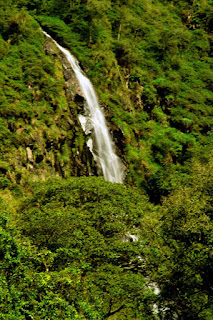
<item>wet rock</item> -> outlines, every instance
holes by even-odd
[[[60,51],[55,44],[51,38],[47,37],[45,39],[44,45],[44,49],[47,55],[54,56],[58,56],[61,63],[63,67],[63,74],[66,81],[66,87],[71,91],[71,95],[74,99],[75,93],[83,97],[83,94],[77,79],[74,72],[70,67],[70,63],[68,62],[66,58]]]
[[[78,81],[73,70],[70,68],[70,64],[67,60],[65,56],[60,54],[59,56],[61,63],[63,67],[63,74],[66,81],[66,85],[73,94],[73,99],[75,95],[75,93],[82,97],[84,100],[84,96]]]
[[[50,38],[46,37],[45,38],[44,45],[44,49],[46,54],[52,56],[57,56],[58,54],[58,50],[55,44]]]
[[[84,102],[84,98],[82,94],[81,90],[76,79],[71,79],[67,81],[66,81],[64,85],[65,89],[66,96],[69,102],[71,100],[77,102],[77,103],[79,102],[83,103]]]

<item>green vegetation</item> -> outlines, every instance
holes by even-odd
[[[213,184],[212,167],[212,161],[204,166],[195,161],[192,165],[190,181],[184,185],[182,185],[172,194],[166,199],[162,206],[158,217],[158,221],[150,221],[150,216],[148,222],[142,220],[141,228],[146,235],[148,247],[146,251],[148,256],[147,263],[147,267],[157,283],[158,283],[161,290],[160,305],[162,309],[168,312],[166,319],[171,319],[173,314],[177,314],[177,319],[211,319],[213,315],[212,310],[212,265],[213,260],[212,239],[212,188]],[[153,233],[148,229],[152,223]]]
[[[154,296],[153,291],[146,286],[147,281],[138,270],[140,264],[139,253],[141,249],[140,241],[130,242],[123,241],[126,236],[128,240],[128,233],[137,233],[141,218],[145,212],[151,211],[152,206],[148,202],[145,196],[141,196],[137,190],[130,189],[122,185],[106,182],[101,178],[85,178],[57,179],[51,179],[44,183],[37,183],[31,186],[27,196],[17,204],[16,213],[11,214],[11,223],[12,229],[8,229],[6,222],[3,220],[1,253],[3,260],[2,268],[4,280],[2,284],[1,311],[1,316],[6,319],[16,319],[24,319],[28,316],[37,319],[104,319],[119,314],[118,318],[124,318],[128,315],[129,319],[140,317],[145,314],[147,319],[153,319],[151,312]],[[17,243],[10,237],[15,228]],[[4,283],[9,290],[4,290]]]
[[[212,77],[212,0],[179,0],[149,0],[69,0],[0,0],[0,219],[0,320],[60,319],[159,320],[209,320],[213,318],[212,194]],[[40,26],[78,58],[83,69],[95,86],[100,102],[103,108],[119,154],[126,166],[126,179],[124,185],[108,183],[97,177],[97,171],[77,116],[83,110],[83,100],[79,93],[72,93],[74,84],[69,82],[63,68],[63,61],[54,45],[45,39]],[[131,235],[136,235],[139,241],[131,241]],[[159,288],[160,293],[154,294],[154,285]]]

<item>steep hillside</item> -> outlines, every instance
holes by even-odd
[[[211,104],[212,100],[210,58],[211,33],[210,2],[204,1],[200,4],[194,0],[193,6],[184,1],[181,3],[158,1],[154,4],[150,1],[117,1],[113,4],[109,1],[72,2],[60,1],[31,2],[25,1],[7,2],[2,5],[2,38],[1,42],[3,63],[1,80],[6,96],[2,96],[2,125],[5,139],[11,136],[9,144],[2,153],[13,160],[3,159],[7,164],[2,164],[3,173],[7,170],[9,179],[15,181],[21,180],[21,170],[26,177],[28,170],[34,168],[36,176],[44,171],[64,176],[89,174],[92,161],[84,142],[85,138],[76,118],[77,109],[82,107],[82,98],[70,97],[65,88],[67,79],[56,53],[45,52],[45,43],[44,38],[35,19],[61,44],[70,49],[77,57],[88,76],[95,86],[107,119],[119,153],[127,167],[127,183],[140,185],[149,193],[151,200],[157,202],[173,188],[179,178],[187,173],[187,163],[193,157],[201,157],[205,161],[208,157],[211,144]]]
[[[148,0],[30,0],[0,0],[0,247],[0,319],[5,320],[66,320],[95,320],[99,319],[120,320],[209,320],[213,319],[212,238],[212,97],[212,37],[213,25],[211,0],[184,0],[180,1]],[[42,29],[49,33],[59,44],[67,48],[77,58],[84,73],[93,83],[118,154],[125,166],[126,174],[124,184],[113,184],[102,179],[87,144],[89,137],[84,134],[78,116],[84,113],[85,100],[73,70],[52,41],[43,34]]]
[[[80,94],[77,82],[72,71],[65,70],[67,62],[62,60],[56,47],[50,40],[45,39],[37,23],[25,12],[19,12],[11,18],[14,23],[23,23],[20,34],[12,35],[8,32],[1,44],[3,49],[1,66],[1,84],[3,91],[1,98],[1,142],[1,163],[2,183],[3,187],[9,184],[9,180],[13,183],[23,184],[26,180],[43,179],[53,175],[58,175],[65,177],[78,175],[88,175],[93,165],[92,157],[86,146],[82,130],[77,118],[77,113],[82,112],[84,99]]]

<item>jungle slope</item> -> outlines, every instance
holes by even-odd
[[[211,56],[212,34],[211,1],[153,1],[148,0],[116,1],[47,1],[8,0],[0,2],[0,84],[2,92],[0,98],[0,143],[1,230],[1,319],[9,319],[163,319],[212,319],[212,314],[212,197],[212,111]],[[83,69],[95,86],[117,148],[117,152],[126,166],[126,186],[113,185],[94,177],[68,179],[74,177],[97,175],[95,164],[86,145],[86,139],[76,115],[82,113],[84,101],[72,73],[66,73],[63,67],[64,62],[55,46],[45,39],[40,26],[77,57]],[[136,233],[139,238],[138,242],[122,242],[126,235]],[[156,296],[150,286],[154,281],[161,290]],[[155,302],[159,308],[157,314],[153,314],[152,309]]]

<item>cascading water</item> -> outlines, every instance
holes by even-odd
[[[93,127],[95,146],[95,151],[93,145],[92,140],[88,140],[88,146],[93,155],[95,160],[100,167],[103,173],[104,179],[109,181],[118,183],[122,183],[124,174],[124,170],[121,168],[123,167],[119,158],[115,153],[113,149],[113,144],[106,124],[104,115],[100,108],[94,89],[90,81],[83,73],[79,65],[78,61],[71,55],[69,51],[61,46],[49,35],[43,31],[43,32],[47,37],[51,38],[59,49],[64,55],[67,59],[71,66],[75,74],[80,86],[86,100],[86,107],[88,115],[87,117],[79,116],[79,119],[86,134],[90,131],[87,129],[88,123],[91,131]]]

